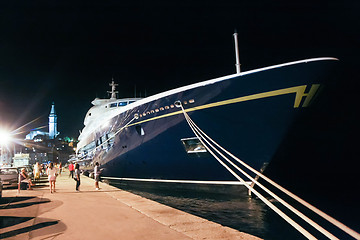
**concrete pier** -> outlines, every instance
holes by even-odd
[[[75,191],[75,181],[68,177],[68,171],[57,178],[56,185],[56,192],[51,194],[46,179],[42,179],[33,190],[23,190],[18,193],[17,189],[4,189],[3,198],[0,204],[0,239],[17,239],[21,240],[32,239],[69,239],[74,240],[79,239],[149,239],[160,240],[179,239],[183,240],[188,239],[245,239],[254,240],[258,238],[167,206],[105,184],[100,183],[101,190],[95,191],[94,180],[81,175],[80,193]]]

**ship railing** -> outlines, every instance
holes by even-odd
[[[256,185],[300,218],[306,222],[318,231],[330,239],[339,239],[321,226],[274,193],[271,191],[258,181],[258,177],[264,180],[288,196],[304,206],[356,239],[360,239],[360,234],[345,225],[307,202],[288,190],[278,184],[250,166],[228,151],[203,132],[189,116],[179,100],[180,106],[187,122],[192,131],[205,147],[212,156],[250,191],[260,199],[287,222],[308,239],[318,239],[301,226],[276,206],[270,201],[253,186]],[[252,177],[245,171],[228,158],[230,157],[237,162],[253,173],[257,175],[256,179]],[[235,169],[250,180],[253,184],[249,184],[232,169]],[[233,167],[232,168],[223,161],[224,160]]]

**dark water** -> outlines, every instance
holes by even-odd
[[[192,186],[173,184],[146,183],[112,182],[111,184],[119,188],[172,207],[209,220],[259,237],[265,239],[307,239],[264,204],[261,200],[256,197],[248,197],[247,190],[243,187],[225,187],[213,186],[204,188],[199,186]],[[333,208],[332,213],[336,212],[336,208],[341,212],[337,214],[344,220],[344,215],[347,222],[355,225],[359,216],[348,217],[349,213],[355,213],[350,206],[345,207],[342,203],[339,206],[333,205],[324,208]],[[324,221],[300,207],[301,210],[314,220],[319,221],[320,225],[341,239],[353,239]],[[319,239],[327,239],[326,237],[318,233],[295,217],[294,219]],[[284,211],[278,202],[270,198],[269,200]],[[346,209],[348,214],[342,211]],[[324,200],[325,204],[328,201]]]

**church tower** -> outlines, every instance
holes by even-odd
[[[49,138],[54,140],[59,133],[57,131],[57,116],[55,112],[54,101],[52,104],[51,110],[49,116]]]

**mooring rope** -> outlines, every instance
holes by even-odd
[[[312,211],[322,217],[326,220],[342,230],[353,237],[357,239],[360,239],[360,234],[345,225],[317,208],[299,197],[293,193],[283,187],[267,177],[260,172],[251,167],[228,151],[221,146],[212,139],[205,133],[190,119],[193,123],[203,135],[204,135],[212,142],[218,147],[238,162],[259,176],[284,193]],[[258,181],[254,181],[254,183],[259,185]]]
[[[194,133],[198,138],[200,141],[216,160],[224,167],[236,178],[243,183],[250,190],[258,197],[268,206],[286,221],[306,237],[309,239],[317,239],[306,230],[297,223],[278,208],[252,187],[249,185],[244,183],[246,182],[230,168],[214,154],[212,150],[204,143],[202,139],[198,134],[189,121],[189,117],[185,112],[185,111],[181,105],[184,115],[190,127]],[[210,143],[209,145],[213,147]]]
[[[254,169],[226,150],[217,143],[202,131],[192,120],[186,112],[181,104],[180,105],[184,115],[190,127],[194,133],[198,138],[203,145],[209,150],[206,144],[201,140],[204,140],[221,156],[234,167],[243,174],[251,180],[266,192],[277,200],[294,213],[316,229],[330,239],[339,239],[333,235],[316,223],[293,207],[275,194],[273,193],[253,178],[231,161],[212,145],[209,142],[206,138],[208,138],[215,145],[244,166],[261,177],[274,186],[289,196],[305,206],[325,219],[344,231],[356,239],[360,239],[360,235],[356,232],[340,222],[321,211],[292,193]],[[224,166],[224,164],[220,162],[217,156],[210,150],[209,152]],[[306,236],[301,230],[300,232],[305,236]],[[252,192],[256,193],[252,190],[247,186]],[[293,225],[298,231],[299,229]],[[313,236],[310,234],[308,238]],[[236,176],[231,172],[236,178]]]
[[[288,203],[272,192],[260,183],[257,181],[243,170],[240,168],[225,156],[218,150],[211,145],[204,137],[199,134],[201,138],[202,138],[220,155],[235,168],[248,178],[250,180],[256,184],[271,196],[277,200],[286,207],[312,226],[317,229],[326,236],[331,239],[335,240],[339,239],[333,235],[316,223],[299,211],[293,207]],[[189,117],[190,123],[190,124],[194,124],[192,120]],[[195,126],[193,125],[194,128],[198,128],[195,124]]]

